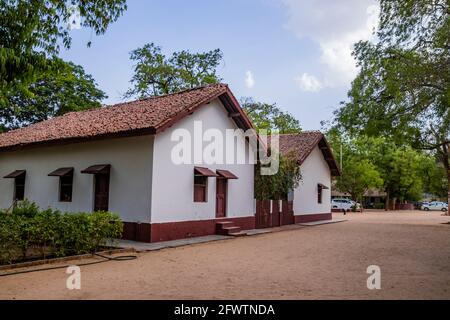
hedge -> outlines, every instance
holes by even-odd
[[[25,260],[31,256],[43,258],[49,256],[64,256],[76,254],[92,253],[107,245],[109,239],[120,238],[123,228],[123,224],[118,215],[105,211],[89,213],[84,212],[74,213],[63,213],[53,209],[42,210],[34,203],[25,200],[18,203],[11,212],[0,211],[0,264],[11,263],[20,260]]]
[[[374,209],[385,209],[385,204],[383,203],[375,203],[373,206]]]

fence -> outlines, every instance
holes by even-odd
[[[293,224],[294,222],[293,201],[281,200],[256,200],[256,228],[264,228],[275,227],[283,225]]]
[[[390,204],[389,208],[391,209],[389,210],[414,210],[414,204],[412,203],[396,203],[394,204]]]

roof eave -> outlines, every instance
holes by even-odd
[[[181,120],[185,117],[193,113],[199,108],[204,105],[216,99],[219,99],[229,113],[239,113],[239,117],[233,117],[233,121],[235,122],[238,127],[244,130],[253,129],[253,126],[247,115],[245,113],[240,106],[237,100],[232,93],[228,86],[229,85],[224,85],[224,90],[199,101],[194,105],[189,108],[184,110],[173,117],[164,122],[159,124],[156,128],[156,134],[157,134],[169,128]]]
[[[58,145],[65,145],[78,143],[92,141],[120,138],[138,136],[148,135],[152,135],[156,133],[155,128],[152,127],[148,128],[133,130],[129,130],[112,133],[108,133],[97,135],[84,137],[80,137],[66,138],[35,142],[18,144],[9,146],[0,147],[0,152],[11,152],[42,147],[46,147]]]
[[[334,155],[332,149],[324,135],[323,136],[323,133],[321,138],[317,144],[321,150],[324,157],[330,169],[331,175],[334,176],[339,176],[341,175],[339,167],[334,157]],[[319,145],[322,144],[322,146]]]

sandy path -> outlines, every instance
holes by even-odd
[[[325,225],[196,245],[140,254],[138,260],[123,262],[109,262],[97,265],[82,267],[82,290],[67,290],[65,269],[0,278],[0,299],[230,299],[331,299],[336,298],[349,299],[416,298],[421,299],[437,298],[450,299],[450,225],[444,225],[450,218],[440,216],[440,213],[406,212],[384,213],[367,212],[363,214],[347,214],[348,222]],[[381,267],[382,290],[368,290],[366,286],[366,267],[373,264]]]

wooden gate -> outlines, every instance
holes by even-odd
[[[280,226],[280,219],[281,215],[280,208],[281,210],[279,203],[281,202],[278,200],[273,200],[272,203],[272,214],[271,212],[272,218],[272,227],[275,227]]]
[[[256,200],[256,228],[263,228],[276,227],[282,225],[294,224],[293,202],[284,200],[281,203],[281,208],[280,205],[280,200]]]
[[[271,226],[271,213],[270,215],[271,208],[271,204],[270,200],[257,200],[256,203],[256,216],[255,227],[258,228],[267,228]]]
[[[293,201],[283,201],[282,204],[282,225],[294,224],[294,218],[293,205]]]

